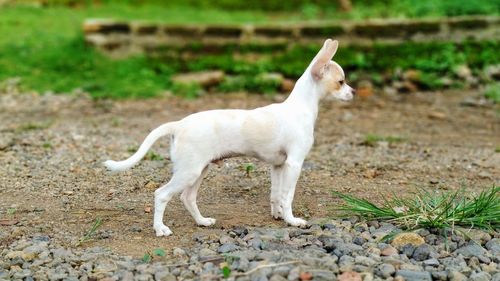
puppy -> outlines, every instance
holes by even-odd
[[[104,163],[107,168],[113,171],[121,171],[130,168],[142,159],[154,142],[163,136],[171,136],[170,157],[173,163],[173,176],[169,182],[155,191],[154,229],[157,236],[167,236],[173,233],[163,222],[164,212],[167,204],[175,194],[182,192],[181,200],[198,225],[209,226],[215,223],[215,219],[202,216],[196,202],[198,188],[208,170],[208,166],[211,162],[231,157],[244,155],[255,157],[272,165],[271,172],[271,214],[276,219],[281,218],[293,226],[303,226],[307,224],[305,220],[295,217],[292,212],[292,203],[297,180],[298,180],[303,162],[313,144],[314,125],[318,114],[318,102],[327,95],[346,101],[353,99],[353,89],[346,84],[344,71],[338,64],[331,60],[338,49],[338,41],[327,39],[321,49],[299,79],[288,98],[283,102],[249,110],[212,110],[192,114],[179,121],[166,123],[153,130],[146,138],[136,153],[126,160],[117,162],[109,160]]]

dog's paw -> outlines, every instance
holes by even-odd
[[[272,211],[272,215],[274,219],[278,220],[282,218],[283,217],[281,212],[277,211]]]
[[[293,218],[286,221],[286,222],[291,225],[294,226],[299,227],[303,227],[307,225],[307,221],[304,220],[300,218]]]
[[[282,212],[282,208],[280,204],[274,203],[272,203],[271,206],[271,213],[274,219],[279,219],[283,218]]]
[[[174,233],[169,229],[170,228],[164,225],[160,225],[162,226],[156,226],[154,227],[156,234],[156,236],[160,237],[161,236],[168,236]]]
[[[215,224],[216,223],[216,219],[212,218],[204,218],[198,221],[197,222],[198,225],[203,226],[210,226]]]

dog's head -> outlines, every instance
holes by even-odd
[[[333,61],[332,59],[338,48],[338,41],[336,40],[327,39],[321,49],[311,63],[310,70],[313,79],[318,85],[321,92],[321,97],[330,95],[337,99],[345,101],[353,100],[354,90],[346,84],[344,72],[340,65]]]

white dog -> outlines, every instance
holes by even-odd
[[[346,101],[353,99],[353,89],[346,84],[343,69],[336,63],[331,60],[338,49],[338,41],[328,39],[298,81],[288,98],[283,102],[251,110],[213,110],[196,113],[188,116],[181,120],[164,124],[153,130],[146,138],[136,153],[124,161],[117,162],[109,160],[103,164],[112,171],[126,170],[141,160],[153,144],[162,136],[171,135],[171,146],[170,157],[173,163],[173,176],[169,182],[155,191],[154,228],[157,236],[167,236],[173,233],[163,222],[164,211],[172,196],[182,191],[181,200],[198,225],[207,226],[213,225],[217,220],[201,216],[196,201],[198,188],[208,169],[208,165],[212,162],[226,158],[243,155],[256,157],[272,165],[271,174],[272,185],[271,190],[271,213],[274,218],[282,218],[289,224],[295,226],[303,226],[307,224],[305,220],[295,217],[292,212],[292,204],[296,183],[300,174],[303,162],[313,144],[315,123],[318,113],[318,102],[328,94],[338,99]]]

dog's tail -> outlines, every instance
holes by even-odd
[[[137,152],[127,159],[122,161],[118,161],[108,160],[103,163],[109,170],[114,171],[123,171],[129,169],[141,160],[145,156],[147,152],[151,147],[160,137],[173,134],[177,122],[171,122],[162,125],[153,130],[145,139],[137,151]]]

